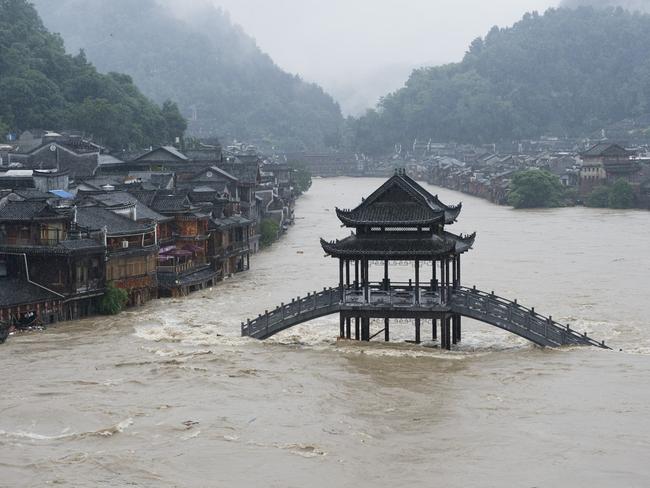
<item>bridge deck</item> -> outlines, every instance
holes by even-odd
[[[398,317],[429,318],[459,315],[474,319],[497,327],[515,334],[541,346],[556,347],[567,345],[589,345],[608,349],[604,342],[598,342],[584,334],[579,333],[540,314],[513,301],[473,288],[460,287],[446,290],[415,289],[411,286],[397,284],[386,290],[377,285],[369,289],[367,301],[363,291],[352,287],[342,290],[338,288],[327,288],[293,300],[242,324],[241,335],[261,339],[265,339],[286,329],[313,319],[339,312],[362,315],[368,317]]]

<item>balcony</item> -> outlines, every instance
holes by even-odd
[[[5,236],[0,238],[0,245],[9,246],[54,246],[58,245],[62,241],[66,239],[64,238],[23,237],[15,236]]]
[[[186,272],[195,270],[208,265],[207,261],[200,261],[191,260],[186,262],[172,265],[157,265],[157,273],[168,274],[173,274],[178,275]]]

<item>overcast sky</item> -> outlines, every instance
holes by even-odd
[[[357,112],[376,101],[378,96],[399,87],[414,67],[460,60],[471,40],[486,33],[493,25],[508,26],[520,19],[525,12],[535,10],[542,12],[552,6],[557,6],[560,0],[193,0],[198,2],[209,1],[228,10],[233,21],[241,25],[282,68],[322,85],[340,101],[345,112]]]

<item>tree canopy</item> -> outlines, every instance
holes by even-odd
[[[120,71],[131,75],[140,89],[159,104],[168,99],[175,101],[189,121],[189,133],[193,136],[244,140],[265,147],[273,146],[288,150],[316,149],[339,145],[343,119],[338,104],[318,86],[281,70],[240,27],[233,24],[225,12],[209,5],[185,9],[185,14],[173,14],[161,0],[34,0],[46,24],[62,34],[69,49],[76,49],[86,46],[88,57],[103,71]]]
[[[545,170],[531,169],[516,173],[512,180],[508,200],[509,204],[516,208],[527,208],[556,207],[561,205],[564,191],[559,179],[555,175]]]
[[[71,128],[82,130],[99,142],[117,148],[133,145],[141,146],[166,142],[182,126],[177,108],[172,105],[163,110],[141,94],[129,76],[116,73],[100,74],[87,60],[83,50],[74,56],[66,54],[62,39],[45,28],[33,6],[25,0],[0,0],[0,113],[0,129],[18,131],[34,128],[62,129]]]
[[[367,154],[383,152],[397,143],[411,144],[414,139],[482,143],[509,141],[546,135],[565,136],[582,136],[629,117],[637,117],[650,112],[650,38],[650,16],[618,9],[598,9],[584,7],[576,9],[550,9],[543,15],[531,12],[510,28],[492,28],[486,36],[473,40],[461,62],[415,70],[403,88],[384,97],[376,108],[350,124],[355,148]]]

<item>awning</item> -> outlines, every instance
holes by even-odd
[[[76,199],[74,195],[66,191],[62,190],[50,190],[49,193],[51,193],[59,197],[60,198],[72,200]]]
[[[167,254],[176,249],[176,246],[172,245],[173,246],[169,246],[161,247],[159,251],[159,254]]]

